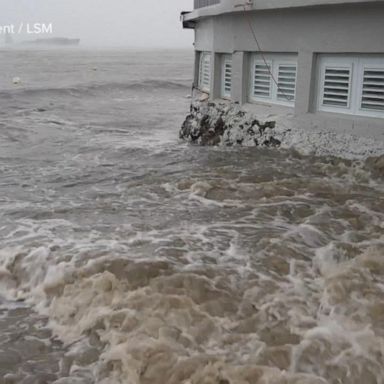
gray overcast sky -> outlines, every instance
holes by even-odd
[[[179,15],[182,10],[192,10],[193,0],[55,0],[0,0],[0,26],[15,24],[15,40],[32,39],[40,37],[50,37],[46,35],[26,35],[26,24],[40,23],[53,24],[53,36],[75,37],[82,38],[82,45],[115,46],[170,47],[191,47],[193,39],[193,30],[182,30]],[[18,36],[17,30],[21,22],[24,23],[22,36]]]

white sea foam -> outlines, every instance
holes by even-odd
[[[0,206],[0,293],[10,298],[22,300],[44,316],[54,334],[65,344],[57,384],[326,384],[382,384],[384,377],[383,344],[384,251],[382,181],[378,168],[369,163],[300,155],[295,151],[274,151],[239,147],[210,149],[178,144],[174,129],[188,104],[166,104],[176,91],[153,92],[152,86],[136,84],[135,92],[149,92],[136,103],[128,91],[105,87],[84,89],[93,96],[90,107],[88,98],[76,98],[76,109],[66,90],[33,91],[38,97],[18,95],[28,106],[13,119],[13,110],[6,115],[13,132],[3,126],[1,161]],[[50,125],[35,136],[33,132],[44,120],[30,101],[51,109],[49,118],[77,123],[68,127]],[[21,368],[32,369],[29,361],[21,363]],[[163,76],[171,70],[158,67]],[[153,69],[153,55],[147,67]],[[20,128],[23,134],[12,136]]]

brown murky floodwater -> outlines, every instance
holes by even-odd
[[[294,152],[243,148],[201,148],[177,142],[177,132],[188,106],[191,59],[185,52],[45,52],[2,52],[0,70],[0,291],[3,298],[0,310],[0,383],[118,384],[384,384],[384,181],[381,169],[368,162],[345,161],[334,158],[303,157]],[[10,81],[14,75],[21,77],[23,83],[15,88]]]

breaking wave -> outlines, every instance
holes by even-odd
[[[139,194],[130,196],[99,190],[71,211],[83,210],[89,204],[108,217],[116,206],[130,216],[139,207],[142,215],[153,224],[119,223],[112,232],[94,228],[90,237],[84,237],[88,227],[76,226],[68,219],[16,220],[13,231],[5,235],[1,257],[3,291],[17,299],[25,298],[47,317],[56,335],[70,347],[62,363],[61,375],[93,380],[99,383],[204,384],[291,383],[320,384],[327,383],[370,384],[383,383],[384,349],[383,319],[384,269],[384,202],[381,191],[382,185],[361,165],[357,167],[346,161],[318,159],[311,166],[312,177],[301,178],[308,159],[288,155],[286,169],[272,153],[265,152],[262,161],[277,169],[278,179],[261,166],[241,168],[243,160],[257,161],[246,155],[236,167],[222,161],[220,150],[215,163],[220,165],[206,174],[164,176],[156,188],[148,176],[140,179]],[[364,203],[357,197],[365,195]]]
[[[21,90],[1,94],[17,96],[18,103],[11,103],[1,128],[0,155],[0,296],[13,301],[0,304],[0,378],[4,371],[13,382],[48,382],[66,384],[384,384],[384,191],[382,158],[357,161],[327,157],[305,156],[292,150],[277,151],[252,148],[207,148],[177,143],[177,129],[189,107],[183,82],[155,81],[91,84],[73,87]],[[50,104],[54,92],[68,94],[75,92],[88,97],[63,97]],[[21,95],[28,97],[28,109],[14,113],[12,105],[20,106]],[[43,316],[53,336],[36,320],[30,308]],[[115,90],[124,89],[123,102],[116,102]],[[46,92],[50,97],[35,100],[30,96]],[[166,71],[173,74],[176,66],[170,59]],[[159,53],[137,59],[153,62]],[[119,76],[125,80],[127,68],[121,64]],[[55,60],[60,63],[70,53],[60,53]],[[69,68],[79,58],[68,57]],[[15,324],[15,311],[24,322]],[[89,57],[87,68],[97,59]],[[41,72],[40,55],[36,68]],[[43,364],[30,360],[32,355]],[[124,52],[119,57],[130,60]]]

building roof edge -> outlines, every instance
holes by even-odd
[[[244,10],[243,5],[245,6],[247,11],[259,11],[284,9],[309,7],[324,6],[355,4],[378,3],[384,4],[384,0],[283,0],[285,1],[277,0],[255,0],[251,1],[243,0],[234,0],[230,1],[226,0],[222,0],[221,4],[200,8],[184,14],[182,18],[184,22],[196,20],[204,17],[217,16],[223,14],[243,12]]]

